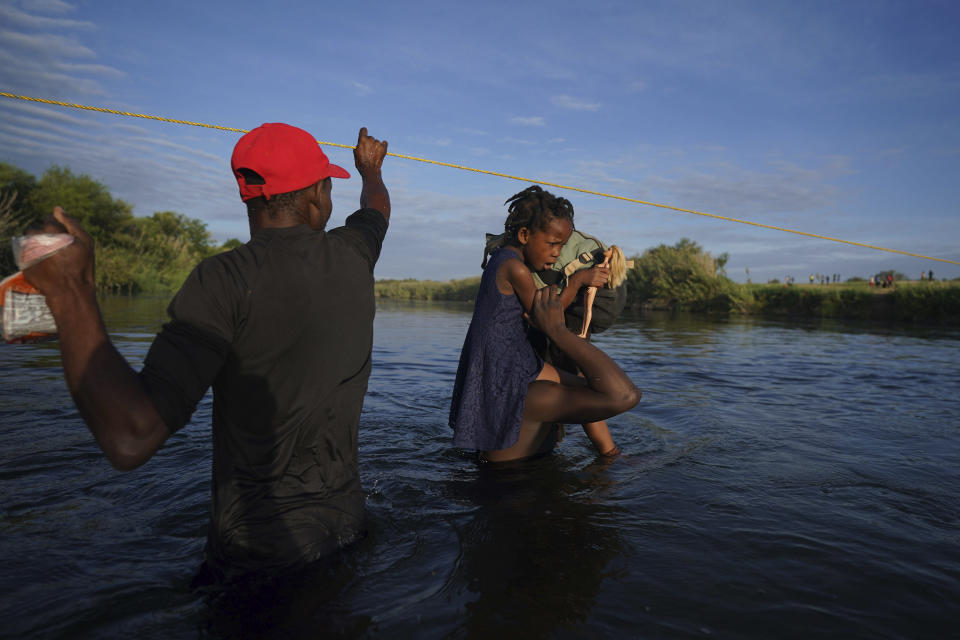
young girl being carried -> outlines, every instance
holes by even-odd
[[[618,366],[601,351],[566,328],[562,309],[571,303],[581,286],[602,286],[609,277],[609,268],[597,267],[574,273],[562,294],[552,288],[537,290],[532,273],[552,266],[573,229],[573,209],[569,202],[534,186],[508,199],[509,214],[505,224],[506,243],[486,263],[473,315],[462,350],[452,400],[449,423],[454,430],[454,445],[480,451],[488,461],[502,461],[526,458],[551,450],[557,438],[557,423],[595,423],[633,408],[641,394]],[[525,311],[534,326],[545,333],[555,346],[568,355],[585,374],[582,378],[545,364],[528,340]]]

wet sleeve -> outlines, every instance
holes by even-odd
[[[206,262],[197,267],[174,298],[167,311],[172,321],[165,324],[151,346],[139,376],[145,389],[171,433],[180,429],[189,421],[198,404],[219,373],[230,352],[233,313],[224,274]]]
[[[367,262],[371,271],[378,260],[383,241],[388,227],[388,222],[378,210],[370,208],[366,208],[356,211],[347,218],[343,227],[331,230],[330,234],[341,238],[348,242],[357,249]]]

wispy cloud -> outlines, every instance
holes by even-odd
[[[34,15],[21,11],[10,5],[0,5],[0,19],[5,25],[33,29],[92,29],[95,25],[91,22],[60,18],[52,18]],[[73,9],[64,3],[52,3],[27,3],[33,5],[43,4],[49,5],[51,9],[30,6],[28,9],[53,13],[65,13]],[[63,6],[64,10],[57,10],[58,5]]]
[[[359,82],[353,81],[351,84],[355,91],[356,95],[361,96],[365,96],[369,95],[373,92],[373,88],[368,85]]]
[[[99,76],[116,78],[125,77],[126,75],[123,71],[106,65],[96,64],[74,64],[61,62],[57,62],[52,66],[57,70],[71,75],[82,74],[87,74]]]
[[[465,128],[461,127],[456,129],[457,132],[471,135],[482,136],[486,136],[490,135],[487,131],[471,128]]]
[[[24,119],[14,119],[0,126],[0,131],[5,148],[27,148],[45,143],[51,144],[48,151],[73,145],[76,141],[70,134],[59,128],[49,128],[45,132],[25,125],[33,124]]]
[[[510,118],[509,123],[522,126],[545,126],[546,123],[543,117],[538,116],[526,117],[517,117]]]
[[[60,14],[71,13],[75,11],[76,7],[62,0],[21,0],[21,5],[28,11],[34,11],[38,12]]]
[[[48,58],[57,56],[91,58],[96,56],[92,50],[80,44],[74,39],[52,34],[35,34],[19,33],[5,30],[0,32],[0,45],[8,50],[16,50],[22,52],[28,52],[32,54],[42,54]]]
[[[395,211],[402,212],[402,223],[393,225],[377,266],[377,277],[411,277],[425,279],[443,279],[467,277],[479,274],[482,257],[484,233],[501,231],[506,214],[502,202],[508,194],[494,196],[455,196],[428,191],[391,187],[391,199]],[[421,246],[423,237],[438,237],[444,240],[432,244],[430,251],[420,255],[417,260],[410,260],[406,247]]]
[[[444,137],[439,138],[428,136],[413,136],[408,139],[414,143],[435,146],[446,147],[451,144],[451,139]]]
[[[826,169],[811,169],[794,166],[783,166],[766,172],[734,167],[695,168],[679,169],[669,174],[648,176],[643,182],[651,191],[664,194],[673,201],[665,203],[715,213],[720,212],[732,215],[764,215],[787,212],[811,212],[837,203],[842,195],[842,191],[828,180],[845,172]]]
[[[882,98],[907,98],[911,100],[924,99],[937,96],[951,96],[956,97],[960,91],[960,75],[956,72],[937,72],[894,73],[879,74],[863,77],[856,83],[844,90],[847,94],[854,95],[863,92]]]
[[[902,156],[908,149],[904,146],[899,147],[893,147],[880,149],[876,152],[876,156],[885,158]]]
[[[0,86],[13,89],[18,93],[30,94],[42,97],[57,97],[72,92],[90,95],[99,95],[103,93],[102,85],[94,80],[73,75],[69,73],[57,73],[49,70],[53,65],[49,64],[43,65],[27,59],[13,57],[0,49]]]
[[[533,140],[513,137],[508,136],[500,139],[499,141],[504,144],[509,145],[518,145],[529,146],[536,145],[537,141]]]
[[[21,11],[9,4],[1,4],[0,9],[0,23],[8,28],[0,29],[0,85],[24,93],[38,94],[45,97],[54,97],[72,93],[101,94],[103,89],[97,79],[125,77],[123,72],[109,65],[86,62],[97,57],[94,51],[76,38],[65,34],[71,30],[88,29],[96,26],[89,22],[39,16]],[[74,10],[70,4],[55,1],[23,3],[31,10],[62,14]]]
[[[52,121],[37,117],[6,113],[0,126],[0,131],[4,131],[14,140],[25,142],[32,140],[39,139],[62,143],[67,140],[77,141],[82,139],[92,144],[98,138],[98,134],[88,133],[78,133],[78,131],[87,131],[74,123],[56,124]],[[95,126],[91,128],[95,131],[101,127]]]
[[[75,111],[67,111],[56,107],[12,100],[4,100],[0,105],[0,113],[7,111],[14,113],[23,113],[43,119],[43,121],[55,121],[68,123],[74,125],[91,126],[91,121],[87,114],[82,114]]]
[[[222,163],[224,159],[219,155],[200,150],[193,146],[172,142],[166,138],[156,137],[137,137],[131,136],[122,139],[122,143],[128,146],[133,147],[141,151],[156,151],[161,147],[182,153],[184,157],[193,157],[208,160],[215,164]]]
[[[601,103],[580,99],[567,95],[558,95],[551,98],[552,105],[565,109],[583,111],[598,111],[601,107]]]

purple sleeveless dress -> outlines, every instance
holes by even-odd
[[[508,448],[518,441],[528,384],[536,379],[543,366],[543,361],[535,352],[527,338],[527,322],[522,318],[523,306],[515,294],[505,295],[498,290],[496,279],[498,268],[508,259],[519,259],[516,252],[502,247],[492,255],[483,273],[473,315],[462,350],[451,403],[449,424],[454,430],[454,445],[460,448],[485,451]]]

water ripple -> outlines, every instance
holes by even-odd
[[[459,353],[471,312],[469,305],[383,303],[377,313],[372,376],[361,420],[359,450],[370,532],[349,560],[351,577],[328,604],[307,604],[291,637],[334,628],[343,637],[692,637],[950,637],[960,610],[960,396],[960,332],[950,329],[904,329],[832,322],[793,323],[733,318],[718,323],[687,316],[628,316],[595,339],[645,392],[640,405],[608,422],[624,454],[612,461],[599,460],[575,424],[553,455],[515,469],[479,465],[473,455],[453,449],[446,419]],[[176,434],[148,465],[124,475],[109,468],[73,407],[61,376],[56,343],[0,347],[5,386],[0,411],[0,525],[4,596],[0,606],[8,637],[220,637],[209,604],[187,586],[201,559],[209,504],[211,401],[203,399],[190,425]],[[137,365],[164,316],[165,300],[110,299],[104,312],[120,352]]]

